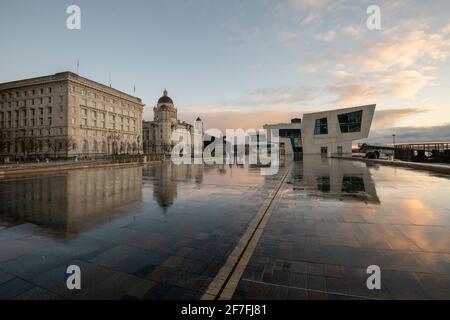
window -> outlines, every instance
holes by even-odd
[[[94,127],[98,126],[97,125],[97,113],[96,111],[92,111],[92,119]]]
[[[82,109],[82,113],[81,124],[86,126],[87,124],[87,116],[88,112],[87,109]]]
[[[361,130],[362,115],[363,111],[362,110],[354,112],[338,115],[338,118],[341,132],[344,133],[360,132]]]
[[[328,134],[328,127],[327,118],[322,118],[320,119],[316,119],[315,124],[314,134],[317,135],[321,135]]]
[[[345,176],[343,177],[342,186],[342,192],[351,193],[365,192],[365,188],[364,181],[362,177],[354,176]]]
[[[322,192],[326,193],[330,192],[331,187],[330,186],[330,177],[328,176],[320,176],[316,178],[317,184],[317,189]]]

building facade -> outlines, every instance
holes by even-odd
[[[177,115],[177,110],[172,99],[168,95],[167,90],[164,90],[163,95],[158,101],[156,106],[153,109],[154,113],[154,117],[153,121],[143,121],[143,144],[144,154],[163,157],[166,158],[170,157],[172,150],[177,143],[177,141],[173,141],[172,138],[174,133],[178,133],[178,137],[187,142],[187,139],[193,146],[194,132],[194,126],[183,121],[178,120]],[[197,117],[196,124],[201,123],[201,119]]]
[[[303,119],[294,119],[289,123],[264,125],[264,129],[274,129],[279,130],[279,148],[281,154],[290,155],[296,152],[307,154],[320,154],[328,156],[343,155],[352,155],[352,141],[363,139],[368,137],[376,105],[367,105],[363,106],[304,114]],[[270,132],[268,132],[268,140],[270,143]]]
[[[328,156],[352,155],[352,145],[353,141],[363,139],[368,137],[376,105],[367,105],[363,106],[326,111],[307,114],[303,115],[302,130],[303,154],[325,154]]]
[[[91,158],[117,154],[135,154],[142,153],[142,115],[144,105],[140,99],[115,89],[80,76],[71,72],[63,72],[52,75],[10,82],[0,84],[0,158],[37,158],[48,157],[53,158],[76,157],[74,156]]]
[[[303,148],[301,134],[301,119],[297,118],[291,119],[291,123],[266,124],[262,127],[268,131],[269,138],[271,134],[269,130],[278,130],[279,136],[279,146],[280,154],[290,156],[297,152],[302,152]]]

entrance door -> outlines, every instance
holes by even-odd
[[[337,152],[338,156],[342,156],[343,154],[343,147],[342,146],[338,146],[337,148]]]
[[[321,155],[323,156],[327,156],[328,152],[328,148],[326,147],[321,147]]]

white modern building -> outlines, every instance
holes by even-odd
[[[351,155],[353,141],[363,139],[368,137],[376,105],[365,105],[356,107],[304,114],[302,120],[298,119],[292,119],[291,123],[264,125],[264,129],[279,129],[280,154],[290,155],[296,152],[307,154],[320,154],[328,156],[343,155]]]
[[[278,130],[279,136],[279,149],[281,155],[292,155],[296,152],[302,152],[301,127],[301,119],[297,118],[291,119],[291,123],[266,124],[262,127],[267,130]],[[270,138],[270,132],[268,132],[269,136]]]

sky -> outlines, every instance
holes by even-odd
[[[266,123],[289,122],[291,118],[310,112],[376,103],[377,109],[370,136],[370,141],[384,143],[395,133],[398,141],[433,141],[450,140],[450,1],[394,0],[171,0],[70,0],[28,0],[1,0],[0,8],[0,82],[4,82],[66,71],[77,72],[77,59],[80,75],[140,97],[145,104],[144,119],[153,119],[153,108],[165,87],[174,101],[181,119],[192,123],[200,115],[206,128],[252,128],[259,129]],[[74,4],[81,8],[81,30],[70,30],[66,27],[67,7]],[[374,3],[381,8],[381,30],[369,30],[365,24],[370,15],[365,10]]]

